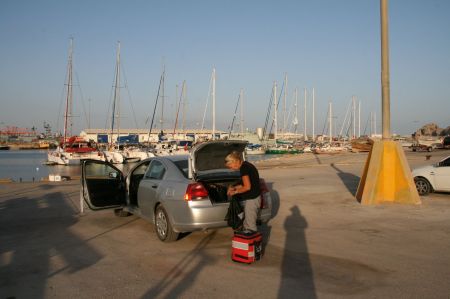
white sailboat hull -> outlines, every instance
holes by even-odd
[[[79,165],[81,162],[81,160],[89,159],[100,160],[104,160],[102,155],[97,152],[82,153],[78,153],[66,152],[60,148],[56,149],[56,150],[48,152],[48,157],[47,157],[49,164],[66,165]]]

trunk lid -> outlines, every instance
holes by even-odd
[[[232,171],[225,166],[225,157],[233,151],[239,151],[245,160],[244,151],[248,142],[241,140],[220,140],[218,141],[210,141],[196,145],[191,149],[189,157],[190,172],[190,177],[196,179],[201,176],[218,174],[231,173],[236,171]]]

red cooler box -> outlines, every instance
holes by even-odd
[[[262,255],[262,236],[260,232],[247,233],[239,232],[235,232],[232,241],[232,260],[238,262],[246,263],[249,264],[260,259]]]

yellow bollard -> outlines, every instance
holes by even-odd
[[[415,185],[409,166],[402,148],[399,143],[389,140],[382,140],[380,141],[375,141],[366,161],[363,174],[360,181],[356,195],[357,200],[364,205],[373,205],[387,203],[414,204],[422,204]]]

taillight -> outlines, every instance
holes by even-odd
[[[206,198],[208,197],[208,192],[202,183],[192,183],[188,185],[184,198],[187,201]]]
[[[260,208],[262,209],[267,208],[267,203],[265,201],[264,197],[264,193],[269,192],[269,190],[265,182],[265,180],[260,178],[260,184],[261,196],[260,194],[261,201]]]

